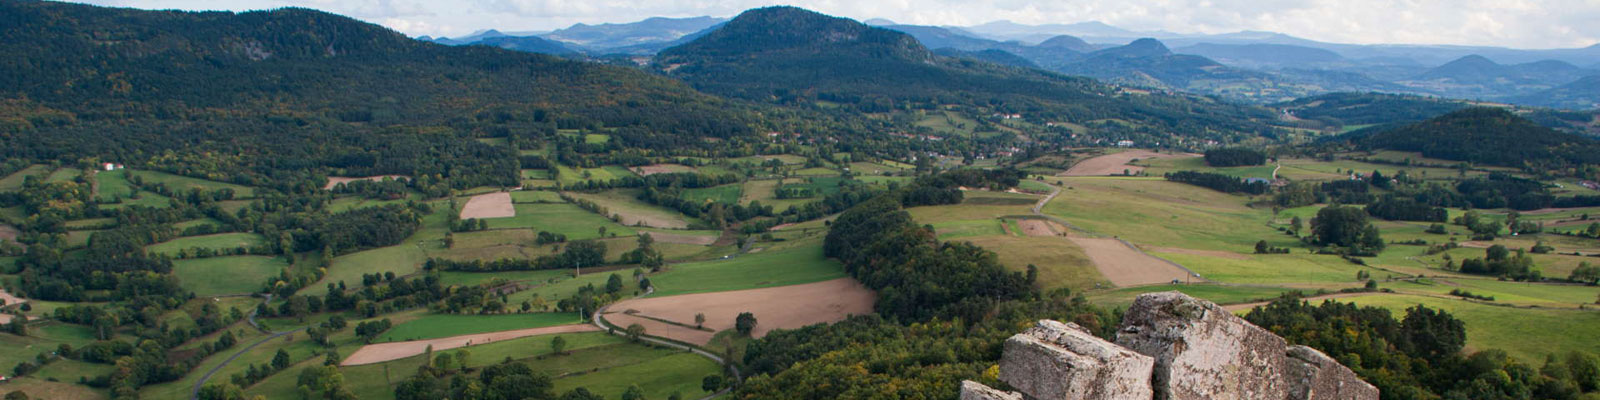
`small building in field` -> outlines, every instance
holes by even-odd
[[[103,170],[107,171],[111,171],[123,169],[125,167],[121,164],[109,163],[104,163],[102,166]]]

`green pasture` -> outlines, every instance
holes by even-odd
[[[583,318],[575,313],[529,313],[525,314],[482,315],[460,314],[429,314],[393,327],[378,338],[375,342],[391,342],[430,339],[472,334],[524,329],[583,323]]]
[[[259,293],[268,279],[277,276],[288,263],[279,257],[255,256],[230,256],[180,260],[174,261],[174,273],[179,279],[184,288],[194,291],[196,295],[201,297],[227,294]]]

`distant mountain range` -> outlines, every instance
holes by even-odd
[[[1248,31],[1216,35],[1128,30],[1098,22],[1040,25],[1027,25],[1001,21],[966,27],[906,25],[874,18],[863,25],[904,32],[941,55],[1092,77],[1125,85],[1209,95],[1251,103],[1274,103],[1331,92],[1379,92],[1412,94],[1568,108],[1594,108],[1600,101],[1592,76],[1600,76],[1600,44],[1586,48],[1535,50],[1474,46],[1416,45],[1356,45],[1319,42],[1278,33]],[[550,32],[511,34],[488,29],[462,38],[420,38],[443,44],[458,45],[473,44],[576,57],[628,56],[635,62],[706,35],[729,21],[720,17],[652,18],[633,23],[588,25],[582,24]]]

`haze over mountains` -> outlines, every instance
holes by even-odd
[[[1187,34],[1159,31],[1132,31],[1097,22],[1039,25],[1027,25],[1001,21],[966,27],[907,25],[884,19],[870,19],[864,24],[905,33],[940,55],[1091,77],[1124,85],[1209,95],[1251,103],[1272,103],[1331,92],[1362,91],[1411,94],[1566,108],[1594,108],[1600,101],[1593,76],[1600,76],[1600,44],[1585,48],[1537,50],[1471,46],[1417,45],[1356,45],[1319,42],[1271,32],[1246,31],[1226,34]],[[721,27],[728,19],[709,17],[653,18],[633,23],[584,25],[543,33],[506,34],[491,29],[464,38],[421,38],[444,44],[480,44],[525,51],[590,58],[635,57],[633,61],[691,41]]]

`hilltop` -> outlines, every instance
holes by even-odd
[[[681,83],[640,71],[478,46],[452,47],[414,40],[383,27],[332,14],[297,8],[238,13],[216,12],[146,11],[50,2],[0,2],[0,14],[9,17],[0,34],[0,91],[13,99],[0,107],[0,116],[27,120],[50,114],[53,122],[7,125],[5,156],[74,159],[79,157],[138,158],[184,148],[191,154],[242,154],[245,159],[186,160],[187,168],[223,176],[306,173],[305,167],[347,168],[362,174],[437,174],[462,180],[461,185],[516,181],[514,164],[444,171],[437,162],[459,159],[469,165],[495,162],[484,156],[501,152],[468,139],[472,136],[551,135],[558,126],[639,126],[691,136],[732,137],[750,132],[746,120],[716,97],[704,95]],[[422,130],[454,134],[414,136]],[[303,166],[287,170],[268,167],[275,165]]]
[[[1489,165],[1516,167],[1528,165],[1576,165],[1600,163],[1600,143],[1592,138],[1561,132],[1535,124],[1506,110],[1497,108],[1473,107],[1397,128],[1368,133],[1354,132],[1348,138],[1363,148],[1420,152],[1427,157]]]
[[[926,107],[942,105],[997,106],[1024,112],[1039,121],[1083,121],[1118,118],[1184,134],[1205,135],[1267,129],[1253,120],[1266,117],[1263,110],[1217,103],[1208,99],[1170,95],[1131,95],[1093,80],[1040,71],[937,56],[908,34],[791,7],[772,7],[747,11],[713,32],[691,42],[662,52],[655,60],[656,68],[707,92],[740,98],[789,104],[803,104],[821,101],[846,104],[868,112],[881,112],[907,106]],[[1175,124],[1180,115],[1189,121]]]

